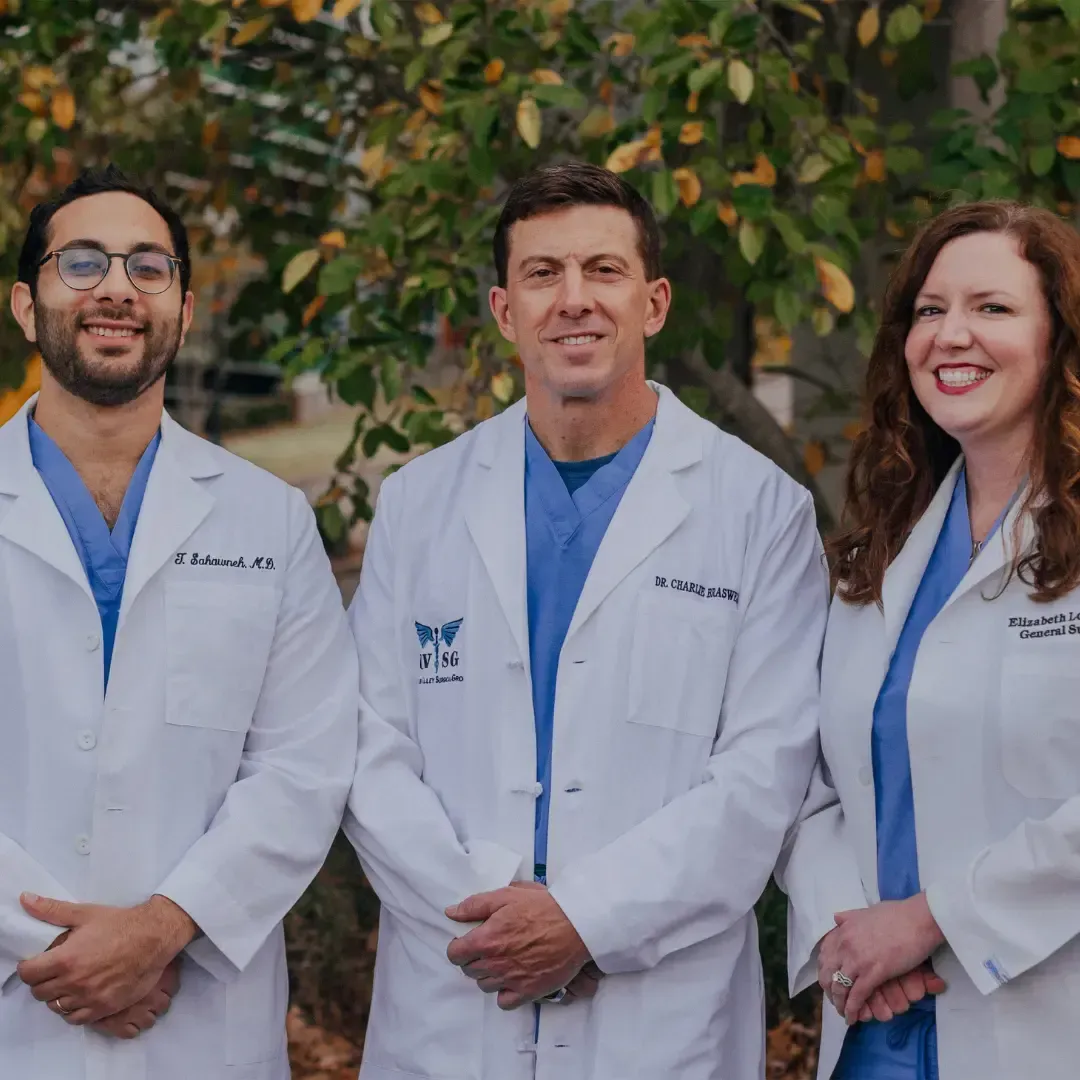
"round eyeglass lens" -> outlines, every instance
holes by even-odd
[[[85,290],[95,287],[108,273],[109,260],[105,253],[95,248],[73,248],[61,251],[57,258],[58,271],[63,282],[71,288],[78,290]]]
[[[173,265],[170,259],[160,252],[146,251],[132,253],[126,260],[127,271],[133,284],[142,291],[150,294],[164,292],[171,285],[173,274]]]

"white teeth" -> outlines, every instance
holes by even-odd
[[[936,376],[940,382],[949,387],[962,387],[985,381],[991,373],[987,371],[980,371],[972,369],[947,369],[943,368],[936,371]]]
[[[580,336],[565,337],[557,339],[561,344],[568,345],[579,345],[588,344],[598,340],[598,335],[578,335]]]
[[[130,328],[118,329],[93,326],[84,327],[88,332],[97,336],[108,337],[135,337],[136,331]]]

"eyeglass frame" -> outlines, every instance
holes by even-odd
[[[177,270],[184,265],[184,260],[154,247],[138,249],[125,253],[109,252],[92,245],[82,244],[54,250],[46,254],[37,265],[38,271],[50,260],[55,257],[59,260],[59,256],[66,252],[76,250],[96,250],[108,258],[108,265],[102,277],[94,284],[81,289],[69,284],[60,272],[58,263],[58,276],[63,284],[73,291],[89,291],[97,287],[108,277],[113,259],[122,258],[125,272],[131,285],[144,295],[162,295],[169,290],[177,278]],[[168,285],[158,292],[150,292],[140,287],[133,279],[126,261],[134,255],[153,253],[166,259],[170,265],[170,280]]]

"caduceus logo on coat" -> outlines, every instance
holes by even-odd
[[[432,664],[436,676],[441,666],[445,668],[457,667],[458,653],[450,650],[463,621],[462,617],[434,628],[419,622],[414,622],[421,650],[420,663],[421,670],[427,670]],[[428,645],[433,646],[432,652],[424,651]]]

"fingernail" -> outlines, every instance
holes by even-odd
[[[22,900],[28,903],[35,903],[40,900],[40,897],[36,894],[29,892],[24,892],[21,896]]]

